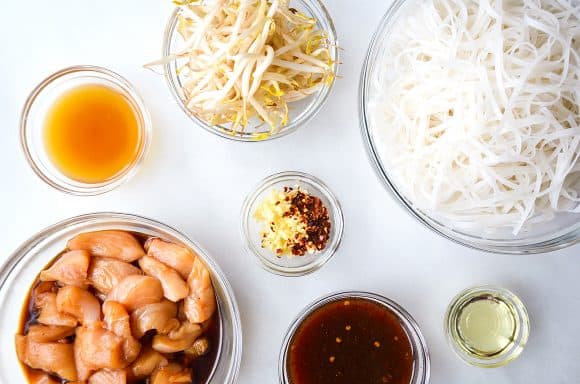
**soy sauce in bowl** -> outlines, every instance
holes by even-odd
[[[414,351],[413,343],[399,314],[382,303],[369,298],[355,296],[345,296],[323,303],[303,316],[290,338],[285,357],[285,383],[294,384],[309,384],[376,383],[405,384],[426,381],[415,381],[414,368],[418,351]]]

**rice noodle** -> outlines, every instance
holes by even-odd
[[[508,228],[516,235],[531,223],[537,224],[551,220],[557,212],[580,213],[580,53],[580,0],[418,0],[409,12],[396,21],[379,59],[380,67],[373,81],[374,96],[370,100],[371,118],[380,153],[401,192],[420,209],[441,220],[451,221],[459,226],[486,231]]]

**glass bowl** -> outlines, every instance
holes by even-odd
[[[293,132],[313,118],[321,109],[329,95],[338,71],[339,53],[336,31],[331,17],[321,0],[290,0],[290,6],[317,20],[317,28],[327,32],[333,64],[332,70],[334,75],[332,81],[325,85],[315,94],[300,101],[289,103],[289,109],[288,124],[275,132],[271,132],[268,126],[258,121],[249,122],[247,130],[243,132],[232,129],[226,125],[213,125],[201,119],[186,108],[185,97],[182,90],[181,80],[177,73],[178,63],[174,60],[164,65],[164,75],[171,92],[180,108],[199,126],[212,133],[224,138],[240,141],[263,141],[278,138]],[[179,50],[179,47],[183,40],[177,31],[179,8],[171,16],[166,27],[162,52],[164,58]]]
[[[254,191],[248,195],[243,205],[242,212],[242,235],[244,239],[246,251],[250,254],[256,256],[263,268],[272,273],[284,276],[299,276],[311,273],[327,263],[335,253],[341,242],[344,225],[342,211],[338,201],[326,185],[321,181],[313,176],[300,172],[282,172],[268,177],[261,181]],[[301,187],[312,195],[320,198],[328,211],[331,223],[331,228],[328,243],[322,251],[302,256],[286,256],[278,257],[274,252],[261,247],[261,239],[260,234],[261,224],[253,218],[254,212],[265,196],[273,189],[281,190],[285,187]]]
[[[73,66],[59,71],[46,78],[31,92],[24,105],[20,122],[20,135],[21,145],[27,160],[36,174],[49,185],[61,191],[75,195],[97,195],[112,190],[133,176],[146,155],[151,139],[152,124],[145,104],[129,82],[118,74],[105,68],[94,66]],[[88,84],[93,84],[106,86],[118,92],[128,100],[133,108],[138,119],[140,135],[138,148],[132,162],[112,178],[99,183],[86,183],[69,178],[57,169],[49,157],[44,144],[44,123],[47,113],[54,102],[62,93],[72,88]]]
[[[484,233],[476,228],[467,228],[461,227],[456,223],[441,220],[422,210],[403,193],[390,170],[377,137],[377,127],[373,124],[372,113],[370,102],[373,94],[373,85],[376,80],[381,63],[381,57],[390,36],[392,27],[399,17],[416,5],[416,1],[395,0],[382,19],[371,40],[362,68],[359,90],[359,115],[361,130],[369,158],[379,178],[390,193],[408,212],[429,229],[450,240],[468,247],[489,252],[509,254],[524,254],[548,252],[567,247],[580,242],[580,214],[559,214],[549,222],[536,225],[532,225],[514,236],[509,228],[500,228]]]
[[[237,304],[231,286],[215,261],[200,247],[178,231],[164,224],[147,218],[134,215],[104,212],[78,216],[57,223],[39,232],[28,240],[9,257],[0,270],[0,322],[2,330],[0,334],[0,383],[28,383],[17,359],[14,343],[14,337],[19,328],[22,307],[31,286],[40,271],[59,253],[66,247],[66,241],[80,232],[112,229],[127,230],[160,237],[187,246],[196,252],[204,261],[210,272],[216,295],[221,322],[220,337],[221,343],[214,369],[207,384],[233,384],[236,380],[240,365],[242,350],[242,332]]]
[[[393,301],[387,298],[373,293],[356,291],[344,291],[330,294],[319,299],[308,305],[296,318],[291,324],[284,338],[279,358],[279,384],[291,384],[287,367],[287,361],[290,345],[295,334],[305,319],[313,312],[329,303],[341,300],[358,298],[372,301],[385,307],[399,318],[400,322],[408,337],[412,349],[413,357],[413,370],[411,380],[408,384],[428,384],[430,377],[430,358],[425,340],[418,325],[411,315],[403,308]]]
[[[444,326],[446,335],[448,342],[456,354],[463,360],[469,364],[484,368],[491,368],[500,367],[506,365],[520,356],[528,340],[530,331],[529,317],[526,309],[522,301],[512,292],[504,288],[493,286],[480,286],[467,289],[461,292],[451,301],[446,312]],[[504,349],[500,353],[489,356],[480,356],[470,350],[467,342],[461,342],[458,340],[463,340],[461,333],[458,327],[458,321],[462,311],[467,305],[480,298],[499,300],[507,305],[514,319],[514,328],[513,341]]]

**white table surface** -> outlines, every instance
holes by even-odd
[[[194,126],[175,104],[162,77],[142,68],[143,63],[159,57],[163,30],[173,5],[167,0],[85,0],[18,1],[0,0],[0,163],[2,179],[0,186],[0,211],[3,217],[0,238],[0,261],[4,261],[19,244],[43,228],[69,216],[96,211],[116,211],[146,215],[176,227],[205,247],[220,264],[233,286],[240,307],[244,334],[243,356],[239,384],[277,383],[278,354],[283,336],[291,320],[309,302],[332,291],[350,289],[373,291],[396,300],[416,318],[427,340],[431,356],[432,384],[495,383],[580,383],[580,246],[544,255],[519,257],[487,254],[461,247],[433,234],[410,217],[391,198],[373,172],[359,133],[357,97],[360,68],[370,37],[391,1],[326,0],[335,22],[343,52],[339,79],[325,107],[309,125],[283,139],[257,144],[238,143],[222,139]],[[20,149],[18,129],[19,112],[28,93],[44,77],[60,68],[76,64],[93,64],[112,68],[130,80],[148,104],[154,124],[153,144],[144,165],[136,177],[114,191],[98,197],[73,197],[51,189],[32,173]],[[261,178],[284,169],[307,171],[323,179],[339,198],[345,214],[345,231],[341,248],[330,263],[312,275],[300,278],[281,278],[264,271],[243,250],[239,228],[241,204],[245,196]],[[488,370],[467,366],[454,355],[444,339],[442,320],[448,301],[460,290],[478,284],[498,284],[516,291],[526,304],[532,321],[531,340],[520,358],[507,367]]]

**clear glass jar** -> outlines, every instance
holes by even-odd
[[[225,276],[217,264],[202,248],[175,229],[154,220],[134,215],[102,212],[74,217],[55,224],[39,232],[28,240],[10,256],[0,270],[0,382],[5,383],[23,384],[27,382],[16,355],[14,337],[19,328],[23,305],[32,284],[41,270],[59,253],[66,247],[67,240],[82,232],[113,229],[132,231],[152,236],[157,236],[190,247],[204,260],[205,265],[209,268],[216,295],[221,322],[220,333],[220,344],[215,367],[208,384],[233,384],[236,380],[239,370],[242,352],[242,331],[237,303],[230,285]]]
[[[336,31],[331,16],[321,0],[292,0],[290,6],[317,20],[316,27],[328,33],[329,47],[333,63],[332,68],[333,76],[332,80],[326,84],[315,94],[307,98],[290,104],[288,124],[275,132],[271,132],[268,126],[258,121],[250,122],[246,131],[233,130],[227,126],[212,125],[193,114],[186,106],[180,78],[177,73],[178,63],[173,60],[164,65],[164,74],[170,90],[177,103],[189,118],[197,125],[208,131],[221,137],[238,141],[261,141],[279,138],[297,130],[301,126],[305,125],[309,121],[319,112],[329,95],[338,71],[339,51]],[[178,51],[183,40],[177,31],[179,8],[171,16],[166,27],[162,52],[164,58]]]
[[[30,94],[24,105],[20,122],[20,140],[25,155],[34,172],[47,184],[61,191],[75,195],[98,195],[112,190],[129,179],[135,174],[145,157],[151,141],[152,127],[150,116],[144,103],[131,84],[125,79],[116,73],[105,68],[94,66],[73,66],[59,71],[44,79]],[[100,183],[88,183],[77,181],[66,176],[55,167],[46,150],[44,140],[44,123],[47,112],[57,98],[69,89],[88,84],[106,86],[118,92],[128,100],[133,108],[138,121],[139,131],[138,147],[133,161],[113,177]]]
[[[513,235],[511,229],[503,228],[495,230],[491,233],[483,233],[478,229],[471,230],[458,228],[455,223],[443,222],[433,217],[416,206],[401,190],[381,153],[376,133],[377,127],[373,125],[369,103],[372,97],[378,72],[383,69],[380,58],[391,35],[391,30],[396,21],[407,12],[413,12],[414,8],[420,5],[416,0],[395,0],[381,20],[379,25],[372,38],[362,67],[359,89],[359,116],[361,131],[369,158],[379,178],[385,187],[401,206],[421,223],[431,230],[450,240],[468,247],[489,252],[512,254],[524,254],[548,252],[564,248],[580,242],[580,214],[566,213],[557,214],[550,222],[533,225],[522,231],[517,235]]]
[[[344,224],[343,215],[339,202],[327,186],[320,180],[311,175],[300,172],[282,172],[270,176],[261,181],[257,187],[248,196],[243,205],[241,219],[241,228],[246,250],[251,255],[256,256],[263,268],[272,273],[284,276],[299,276],[311,273],[320,268],[330,260],[338,248],[341,242]],[[269,192],[274,189],[282,191],[284,187],[301,188],[310,194],[321,199],[328,211],[331,223],[330,235],[327,245],[322,251],[302,256],[284,256],[280,257],[268,249],[262,248],[260,233],[262,224],[252,217],[258,206]]]
[[[387,298],[373,293],[357,291],[346,291],[342,292],[338,292],[327,295],[309,304],[296,318],[291,324],[284,338],[279,358],[279,384],[292,384],[287,369],[287,362],[290,345],[296,332],[305,319],[316,310],[332,302],[348,299],[366,299],[377,303],[383,306],[398,317],[400,323],[408,337],[412,349],[413,359],[413,372],[409,384],[428,384],[430,377],[430,358],[425,340],[418,325],[411,315],[403,308],[393,301]]]

